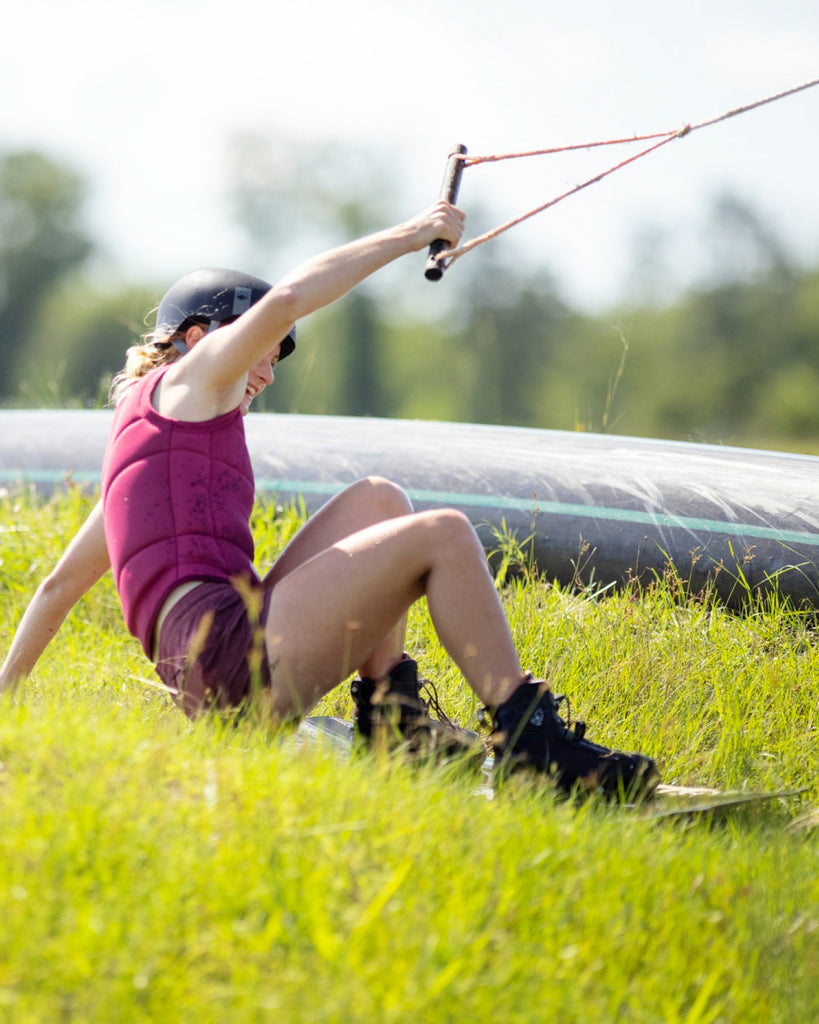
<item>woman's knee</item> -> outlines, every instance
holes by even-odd
[[[483,548],[474,527],[466,515],[457,509],[445,508],[419,514],[425,518],[429,528],[441,543],[459,548],[470,547],[482,552]]]
[[[371,475],[350,486],[357,492],[357,497],[364,502],[375,518],[379,520],[393,518],[413,513],[413,507],[408,495],[403,488],[386,478],[375,475]]]

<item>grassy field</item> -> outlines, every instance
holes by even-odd
[[[731,616],[706,600],[684,599],[672,579],[645,593],[593,598],[527,579],[505,585],[503,595],[525,663],[571,696],[574,713],[587,719],[590,738],[655,755],[667,781],[760,789],[811,785],[806,800],[737,813],[721,824],[661,822],[631,811],[557,803],[548,790],[519,779],[489,801],[465,771],[410,768],[364,755],[348,761],[247,724],[229,729],[213,720],[188,724],[157,687],[137,644],[125,634],[112,584],[107,578],[79,605],[23,690],[0,704],[0,1022],[444,1022],[807,1022],[819,1019],[819,849],[816,832],[793,823],[819,801],[817,726],[819,647],[813,620],[773,604]],[[4,653],[27,600],[89,508],[89,498],[75,488],[50,502],[8,496],[0,501],[0,653]],[[410,622],[414,649],[452,716],[474,724],[475,702],[436,643],[422,607]],[[298,517],[259,507],[255,523],[261,563],[271,558],[298,524]],[[351,716],[348,687],[342,687],[318,710]]]

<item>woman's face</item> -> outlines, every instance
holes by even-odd
[[[254,398],[269,385],[274,382],[274,367],[278,360],[281,346],[279,344],[264,358],[259,361],[248,373],[245,393],[240,403],[241,415],[246,415]]]

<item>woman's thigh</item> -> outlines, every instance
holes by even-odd
[[[325,504],[306,522],[289,543],[264,580],[265,587],[276,586],[292,571],[342,539],[385,520],[408,514],[413,511],[410,500],[400,487],[381,477],[367,477],[349,486]]]

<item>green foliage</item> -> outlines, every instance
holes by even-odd
[[[770,279],[752,284],[734,283],[691,294],[669,311],[636,311],[624,315],[630,347],[629,364],[624,377],[620,399],[625,433],[644,434],[655,432],[657,423],[665,424],[665,433],[719,441],[744,440],[765,435],[802,440],[819,428],[817,378],[810,367],[809,334],[793,315],[801,300],[811,305],[810,292],[819,285],[815,275]]]
[[[25,349],[39,305],[61,279],[85,260],[91,250],[91,244],[80,222],[80,212],[86,189],[84,182],[74,171],[37,152],[23,151],[3,155],[0,159],[0,396],[11,394],[18,354]]]
[[[488,802],[464,772],[408,768],[367,755],[348,761],[252,726],[186,721],[152,681],[149,666],[113,611],[113,587],[105,578],[66,623],[22,693],[0,701],[0,872],[0,1020],[147,1021],[511,1021],[731,1021],[814,1020],[819,1012],[819,887],[812,834],[785,828],[797,809],[776,805],[730,818],[724,828],[674,826],[592,804],[579,808],[557,802],[549,790],[521,779]],[[571,696],[574,713],[587,717],[590,736],[657,756],[667,780],[754,788],[807,784],[818,790],[814,683],[819,669],[814,620],[776,604],[759,604],[734,617],[707,600],[682,599],[671,581],[601,600],[546,585],[531,573],[508,581],[500,591],[525,662]],[[20,494],[0,499],[0,647],[5,648],[28,597],[91,505],[92,496],[74,488],[47,501]],[[410,636],[424,671],[435,679],[447,711],[474,722],[474,701],[434,638],[426,611],[415,609]],[[272,558],[299,525],[299,515],[260,504],[253,521],[261,559]],[[498,541],[512,564],[526,555],[502,534]],[[321,711],[350,710],[346,694],[323,703]]]
[[[471,421],[515,425],[541,425],[548,414],[549,403],[544,407],[543,386],[549,384],[556,365],[564,356],[563,347],[575,316],[558,297],[553,280],[545,273],[516,281],[509,270],[496,266],[486,268],[486,278],[477,274],[470,280],[466,296],[467,320],[454,343],[457,351],[469,368],[470,386],[463,396],[468,405],[462,418]]]
[[[100,407],[106,404],[111,378],[124,364],[126,351],[146,329],[145,314],[155,300],[155,293],[148,288],[119,284],[101,292],[80,279],[70,279],[52,292],[40,308],[32,341],[18,359],[20,380],[19,389],[20,401],[31,407],[71,407],[76,405]]]
[[[41,406],[104,405],[111,375],[123,366],[125,350],[145,328],[142,319],[155,298],[153,291],[143,287],[131,288],[98,280],[92,288],[79,274],[93,248],[81,219],[87,184],[70,168],[34,151],[8,153],[0,159],[0,394],[8,403]]]

